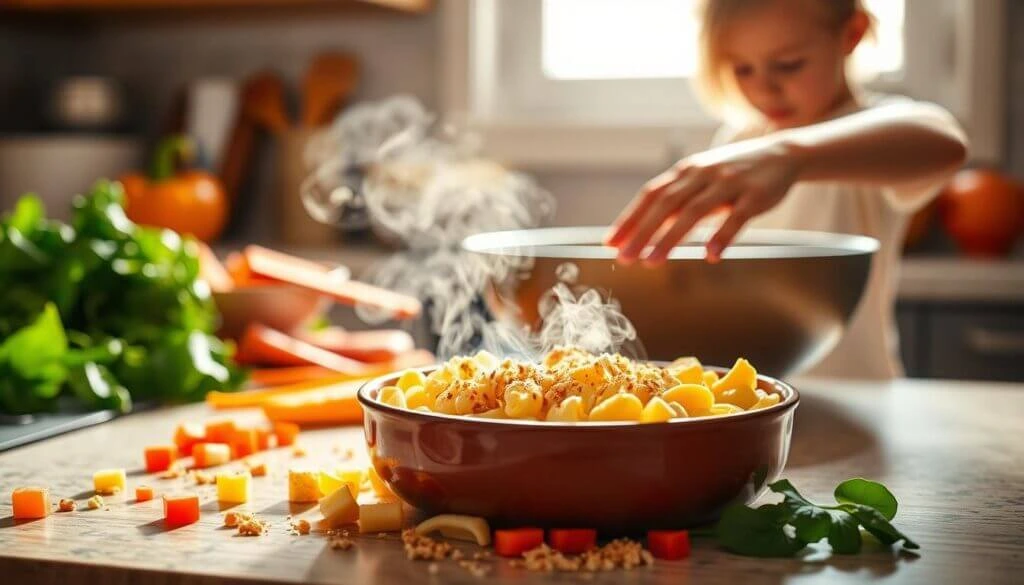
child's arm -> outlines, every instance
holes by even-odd
[[[707,245],[709,261],[715,261],[747,221],[777,205],[796,181],[844,181],[870,185],[909,186],[951,172],[966,159],[966,143],[949,114],[934,105],[910,102],[881,106],[834,120],[720,147],[688,157],[646,184],[614,224],[606,244],[619,248],[619,260],[633,262],[648,244],[654,245],[646,260],[652,263],[661,262],[702,217],[724,205],[732,206],[731,213]]]

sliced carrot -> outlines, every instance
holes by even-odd
[[[209,246],[201,242],[196,242],[199,248],[200,279],[205,280],[213,292],[226,292],[230,291],[234,288],[235,284],[231,276],[212,250]]]
[[[245,248],[244,253],[249,269],[254,274],[286,282],[325,294],[344,304],[353,305],[357,304],[385,311],[400,319],[414,318],[420,314],[422,308],[420,302],[415,298],[353,280],[340,281],[327,277],[328,269],[306,260],[257,246],[250,245]]]
[[[213,443],[219,443],[230,444],[236,429],[235,423],[232,420],[222,419],[218,420],[209,421],[205,423],[205,437],[204,442]]]
[[[241,364],[291,366],[315,365],[341,373],[353,375],[368,375],[373,371],[367,364],[338,355],[290,336],[280,331],[258,324],[250,324],[240,340],[235,358]]]
[[[360,380],[368,379],[368,377],[354,378],[348,375],[334,373],[334,377],[330,378],[266,388],[237,392],[226,392],[212,391],[207,393],[206,398],[207,404],[216,409],[227,409],[259,406],[272,397],[300,392],[328,386],[341,382],[355,379]]]
[[[264,413],[269,420],[276,422],[289,422],[302,425],[311,424],[338,424],[357,423],[362,421],[362,411],[355,394],[364,382],[360,381],[354,382],[345,382],[319,389],[271,398],[263,404]]]
[[[153,473],[167,470],[177,457],[178,449],[178,445],[158,445],[144,448],[145,469],[147,473]]]
[[[232,252],[226,257],[224,265],[226,270],[233,282],[235,287],[246,287],[259,286],[277,283],[274,280],[254,275],[249,268],[248,264],[243,254],[239,252]]]
[[[278,446],[290,446],[294,444],[300,432],[299,425],[289,422],[274,422],[273,427],[275,437],[276,437]]]
[[[324,379],[338,378],[338,373],[330,369],[319,366],[304,365],[300,366],[255,369],[250,372],[250,381],[254,384],[260,386],[279,386]]]
[[[411,335],[405,331],[396,330],[347,331],[338,327],[329,327],[325,329],[307,332],[301,335],[301,339],[316,346],[350,358],[366,362],[386,362],[396,359],[401,355],[414,349],[414,341]]]

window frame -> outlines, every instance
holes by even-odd
[[[533,108],[507,108],[510,90],[500,91],[496,77],[502,66],[500,44],[513,37],[520,43],[524,34],[534,37],[532,44],[539,74],[540,28],[540,0],[516,0],[516,4],[535,4],[537,24],[532,31],[521,22],[502,22],[500,0],[444,0],[440,7],[441,60],[441,108],[447,118],[479,134],[489,154],[509,164],[539,170],[569,168],[650,171],[666,166],[685,155],[706,148],[720,123],[686,103],[679,105],[680,117],[604,120],[598,110],[569,115],[565,102],[537,103],[528,86],[517,90]],[[1004,156],[1005,86],[1005,0],[951,0],[952,13],[935,10],[933,0],[907,0],[905,58],[908,67],[901,79],[883,78],[871,83],[868,88],[934,101],[949,109],[963,125],[971,143],[971,159],[978,163],[998,164]],[[557,84],[621,84],[617,81],[548,81]],[[654,87],[670,80],[630,80],[625,83]]]

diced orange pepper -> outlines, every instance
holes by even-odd
[[[198,521],[200,517],[199,499],[197,495],[184,493],[186,494],[180,494],[166,495],[163,497],[164,519],[166,525],[172,527],[182,526],[194,523]]]
[[[539,528],[520,528],[516,529],[497,530],[494,533],[494,548],[497,555],[504,557],[519,557],[525,552],[540,546],[544,540],[544,531]]]
[[[174,434],[174,443],[177,445],[180,455],[187,456],[191,454],[194,445],[205,440],[205,429],[200,423],[187,423],[180,423],[177,427]]]
[[[281,422],[277,422],[273,425],[275,436],[276,434],[278,446],[288,446],[293,445],[299,434],[300,430],[299,426],[293,423]]]
[[[221,443],[230,444],[236,429],[235,423],[230,420],[218,420],[214,421],[208,421],[205,425],[205,442],[214,443]]]
[[[261,428],[256,430],[257,434],[258,447],[260,451],[264,450],[276,448],[278,445],[277,437],[274,433],[272,429],[265,429]]]
[[[159,472],[167,470],[173,462],[177,459],[178,449],[177,445],[158,445],[144,448],[144,453],[146,472],[151,473]]]
[[[193,448],[192,456],[195,468],[205,468],[224,464],[230,461],[231,450],[229,444],[219,443],[198,443]]]
[[[256,429],[248,428],[240,428],[235,430],[231,442],[232,458],[243,458],[259,451],[259,437]]]
[[[17,519],[37,519],[46,517],[50,511],[50,503],[49,492],[47,488],[39,487],[24,487],[15,489],[12,494],[13,517]]]
[[[135,491],[136,495],[136,501],[141,502],[152,500],[154,496],[154,491],[152,487],[143,485],[137,486]]]

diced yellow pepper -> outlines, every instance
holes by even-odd
[[[588,417],[583,408],[583,399],[579,396],[569,396],[556,405],[550,408],[547,414],[546,420],[556,422],[570,422],[585,421]]]
[[[229,503],[245,503],[251,500],[252,496],[252,481],[250,471],[244,471],[237,473],[217,473],[216,480],[217,496],[219,501]]]
[[[406,391],[415,386],[423,386],[426,382],[426,376],[421,372],[417,370],[406,370],[400,377],[396,383],[397,387],[404,391]]]
[[[336,472],[325,470],[321,470],[318,474],[318,486],[321,497],[329,496],[335,491],[340,488],[348,485]]]
[[[300,503],[317,502],[320,496],[318,474],[316,471],[305,469],[289,469],[289,502]]]
[[[649,423],[664,422],[670,420],[676,416],[676,413],[666,401],[659,397],[652,397],[644,407],[640,419],[642,423]]]
[[[427,535],[435,531],[439,532],[447,538],[474,542],[480,546],[489,546],[491,540],[489,526],[486,520],[480,517],[464,515],[448,514],[442,514],[425,520],[415,527],[415,534],[420,535]]]
[[[661,394],[661,398],[671,403],[677,403],[683,407],[688,414],[696,416],[700,413],[706,413],[713,405],[715,400],[711,390],[702,385],[696,384],[681,384],[667,390]]]
[[[724,390],[720,394],[716,394],[716,404],[732,404],[744,409],[748,409],[754,406],[759,400],[756,392],[752,389],[742,386]]]
[[[678,380],[680,384],[699,384],[703,383],[703,375],[704,373],[702,365],[697,358],[691,357],[685,357],[674,360],[667,370]]]
[[[93,476],[94,486],[95,491],[99,494],[106,495],[112,495],[126,490],[126,473],[124,469],[103,469],[95,472]]]
[[[359,527],[361,533],[397,532],[401,530],[403,522],[402,505],[400,501],[386,501],[361,505],[359,507]]]
[[[633,394],[623,393],[618,393],[607,398],[595,406],[591,411],[589,417],[589,421],[639,421],[642,415],[643,405],[639,398]]]
[[[410,387],[405,393],[405,397],[406,407],[414,410],[422,406],[427,408],[431,402],[422,385]]]
[[[337,489],[319,501],[319,509],[324,518],[324,522],[331,528],[356,522],[360,516],[360,507],[357,503],[352,491],[348,489]]]
[[[405,394],[401,389],[396,386],[387,386],[380,389],[378,398],[381,403],[402,408],[406,408]]]

